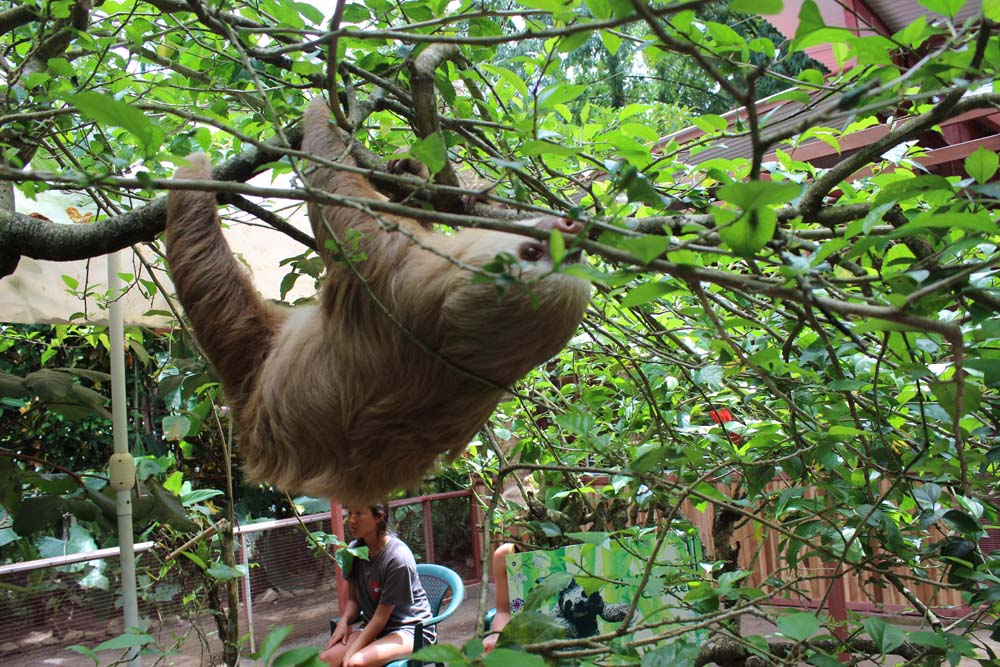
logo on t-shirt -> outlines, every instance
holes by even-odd
[[[380,583],[376,580],[372,580],[370,584],[371,593],[371,597],[373,601],[377,601],[380,597],[382,589]]]

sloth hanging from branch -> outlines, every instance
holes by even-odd
[[[557,354],[576,330],[589,300],[590,285],[578,277],[553,272],[548,243],[509,233],[467,228],[447,236],[412,218],[389,215],[376,217],[355,207],[309,204],[309,217],[327,272],[316,305],[284,309],[265,303],[223,239],[213,193],[172,190],[167,201],[167,256],[178,296],[193,325],[196,338],[216,370],[239,427],[241,448],[250,480],[272,483],[281,489],[350,502],[373,500],[396,488],[416,486],[439,458],[451,459],[460,454],[511,385],[537,365]],[[316,97],[304,115],[304,152],[353,167],[340,130],[331,125],[327,103]],[[309,186],[338,195],[384,200],[363,175],[317,166],[306,173]],[[500,299],[491,281],[475,282],[470,268],[481,269],[503,253],[513,257],[527,287],[507,289]],[[523,224],[571,235],[581,232],[582,224],[557,217],[542,217]],[[199,153],[177,172],[176,178],[211,179],[211,164]]]

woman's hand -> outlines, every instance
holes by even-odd
[[[499,636],[499,632],[492,632],[483,638],[484,653],[488,653],[495,649]]]
[[[326,648],[328,649],[339,643],[346,643],[351,631],[350,625],[342,621],[337,624],[333,633],[327,643]]]

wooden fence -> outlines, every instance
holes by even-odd
[[[739,544],[738,561],[740,568],[752,572],[745,584],[775,593],[771,600],[773,604],[812,608],[826,606],[835,617],[846,617],[846,610],[863,612],[916,613],[915,607],[897,587],[891,584],[885,576],[870,571],[847,569],[835,563],[826,563],[816,556],[804,557],[793,569],[785,557],[786,538],[781,532],[750,520],[745,522],[734,532],[733,541]],[[953,617],[969,611],[959,592],[940,583],[920,582],[912,571],[897,570],[889,573],[898,577],[916,598],[942,616]],[[714,524],[713,507],[710,503],[704,511],[700,511],[689,501],[681,506],[682,513],[697,527],[705,548],[710,551]],[[939,570],[929,569],[924,579],[934,582],[943,582],[943,573]],[[788,484],[772,483],[768,490],[775,491],[788,488]],[[795,583],[786,590],[780,590],[784,582]],[[992,534],[985,542],[997,539]],[[812,492],[807,492],[805,497],[815,496]]]

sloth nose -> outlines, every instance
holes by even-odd
[[[578,233],[583,230],[583,225],[581,222],[564,217],[557,220],[554,226],[555,228],[565,234],[573,235]]]

